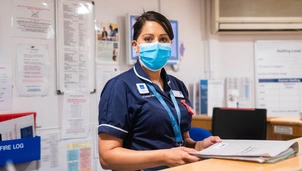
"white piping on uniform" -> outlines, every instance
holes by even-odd
[[[116,129],[125,133],[128,133],[128,131],[122,129],[108,124],[102,124],[100,125],[99,126],[99,127],[104,126],[106,126]]]
[[[146,81],[148,81],[152,83],[152,81],[141,76],[137,73],[135,66],[133,66],[134,71],[137,76],[138,77]],[[170,85],[170,80],[166,83],[169,85]]]
[[[142,79],[151,83],[152,83],[152,81],[141,76],[137,73],[135,66],[133,68],[135,73],[137,76],[138,77]]]

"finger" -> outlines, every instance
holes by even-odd
[[[210,136],[208,140],[213,143],[220,142],[221,142],[221,141],[220,137],[216,136],[211,136],[211,138]]]
[[[214,136],[214,141],[217,142],[221,142],[222,141],[219,136]]]
[[[184,147],[180,147],[183,151],[188,152],[193,152],[191,153],[197,152],[195,149],[191,148]]]
[[[200,161],[201,159],[201,158],[188,154],[188,156],[183,160],[187,163],[190,163]]]

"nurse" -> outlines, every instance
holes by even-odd
[[[198,161],[201,159],[187,153],[201,150],[221,141],[219,137],[213,136],[207,138],[202,141],[196,142],[191,139],[188,130],[190,130],[193,111],[188,96],[188,91],[183,82],[172,76],[167,74],[164,68],[171,54],[171,44],[174,37],[170,22],[162,14],[152,11],[148,11],[138,17],[133,27],[134,31],[132,45],[138,55],[138,59],[135,65],[129,70],[113,78],[107,82],[101,94],[99,106],[99,125],[98,129],[99,137],[99,149],[100,163],[104,169],[119,170],[157,170]]]

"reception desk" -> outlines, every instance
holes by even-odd
[[[207,171],[221,171],[219,170],[228,171],[281,171],[298,171],[302,170],[302,150],[299,150],[299,153],[294,157],[278,162],[274,164],[260,163],[253,162],[239,161],[234,160],[214,159],[210,159],[197,162],[171,168],[163,170],[166,171],[202,171],[200,170]],[[302,149],[302,138],[298,138],[293,140],[298,141],[299,145],[299,149]]]
[[[286,140],[302,137],[302,122],[299,118],[289,117],[274,117],[276,118],[271,118],[269,121],[271,126],[271,130],[270,134],[272,134],[274,139],[281,140]]]
[[[302,136],[302,121],[298,118],[268,117],[267,120],[267,139],[270,140],[288,140],[300,137]],[[211,116],[203,115],[194,115],[192,121],[192,126],[197,127],[201,127],[211,131],[212,123],[212,118]]]

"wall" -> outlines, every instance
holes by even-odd
[[[258,34],[240,35],[236,34],[228,35],[211,35],[212,46],[211,48],[216,50],[216,56],[211,56],[212,61],[211,62],[211,68],[214,73],[213,77],[220,78],[236,76],[246,76],[254,78],[254,42],[258,40],[301,40],[302,38],[301,32],[296,34],[284,34],[282,35],[278,34],[264,35]]]

